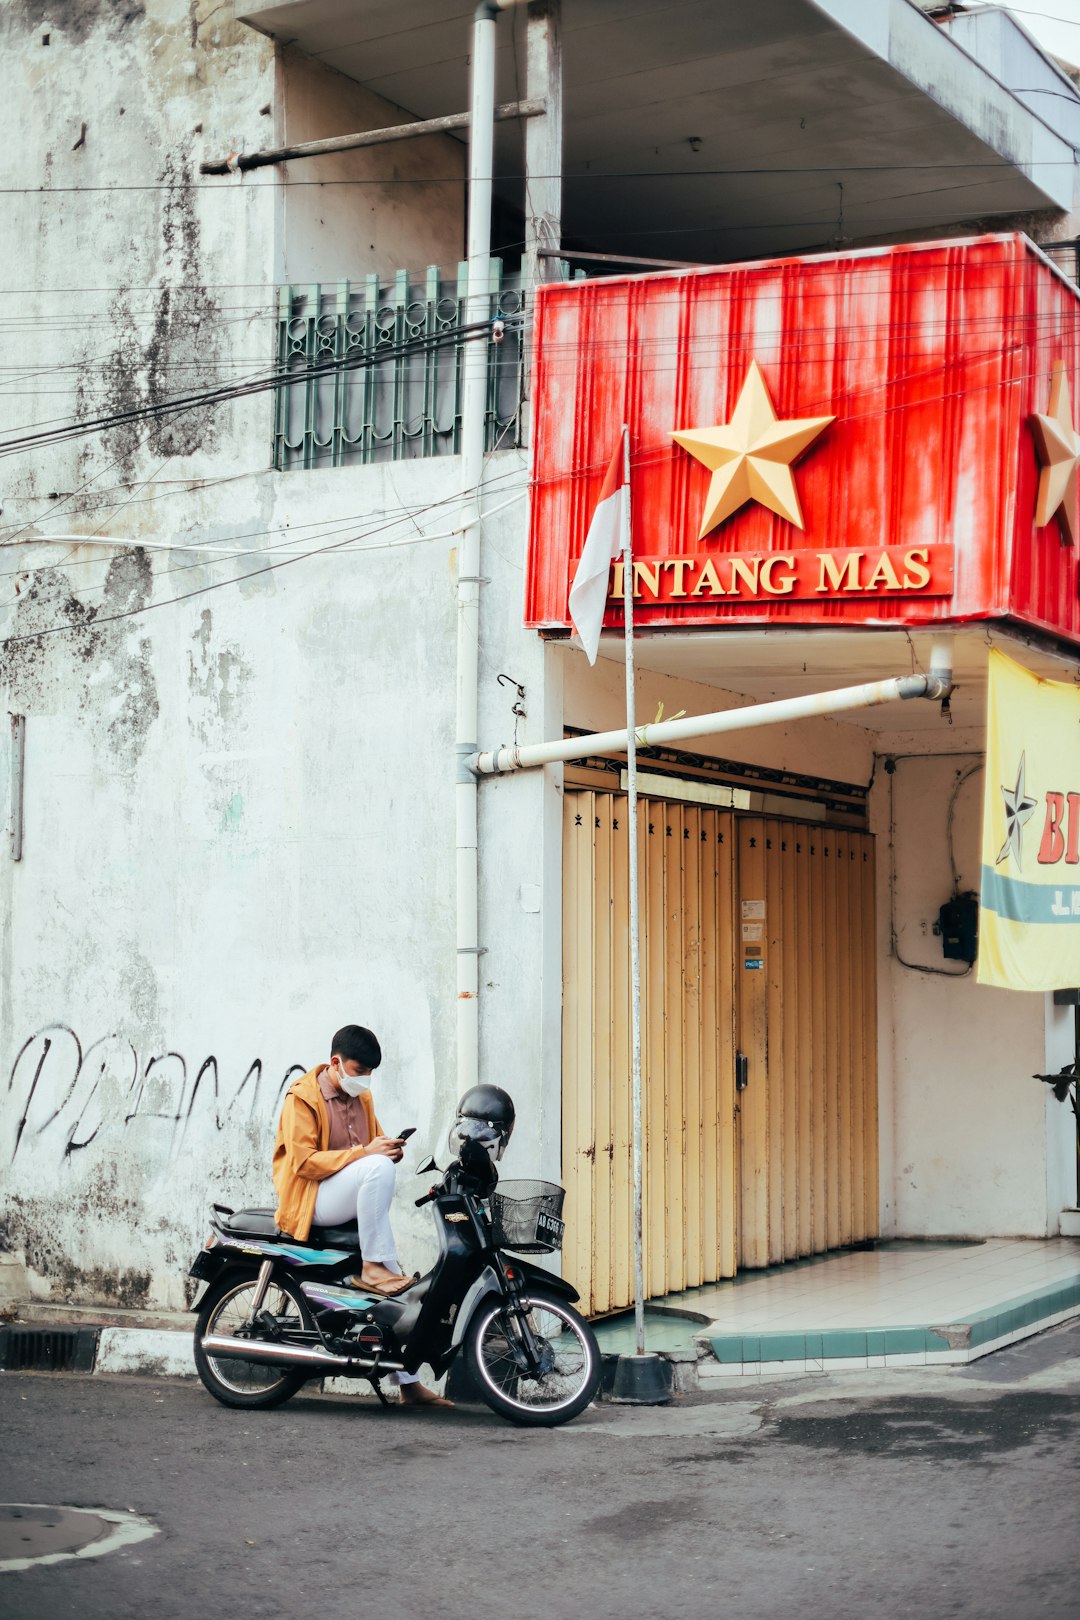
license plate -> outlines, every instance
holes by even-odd
[[[218,1269],[218,1263],[204,1250],[197,1256],[190,1269],[189,1275],[199,1280],[208,1281],[215,1275]]]
[[[537,1217],[537,1238],[552,1242],[557,1245],[561,1243],[566,1225],[563,1220],[544,1211],[540,1211]]]

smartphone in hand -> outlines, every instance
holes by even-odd
[[[415,1133],[416,1127],[409,1127],[397,1133],[396,1140],[403,1142],[407,1140],[411,1135]]]

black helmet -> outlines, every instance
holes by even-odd
[[[462,1145],[467,1141],[475,1142],[485,1149],[493,1163],[500,1160],[514,1128],[516,1113],[512,1098],[500,1088],[489,1084],[480,1084],[469,1089],[458,1102],[454,1123],[449,1134],[449,1151],[456,1157],[460,1157]]]

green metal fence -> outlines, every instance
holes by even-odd
[[[468,265],[461,263],[454,282],[443,278],[438,267],[430,267],[420,282],[400,270],[389,284],[373,274],[361,282],[282,287],[279,293],[278,364],[286,379],[276,391],[274,466],[280,470],[374,463],[458,453],[465,336],[453,336],[463,323]],[[488,342],[487,449],[520,445],[520,409],[524,388],[523,303],[518,276],[504,276],[500,260],[490,260],[489,316],[506,322],[502,342]]]

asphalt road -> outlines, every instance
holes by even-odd
[[[563,1431],[517,1431],[484,1410],[384,1412],[361,1401],[304,1394],[276,1413],[246,1414],[221,1409],[195,1383],[34,1373],[0,1375],[0,1500],[133,1509],[156,1522],[161,1535],[111,1555],[0,1575],[0,1613],[8,1620],[203,1620],[278,1620],[311,1614],[319,1620],[653,1620],[908,1620],[915,1615],[1007,1620],[1080,1618],[1078,1456],[1080,1432],[1080,1324],[1069,1324],[962,1371],[846,1374],[793,1379],[647,1409],[597,1407]]]

